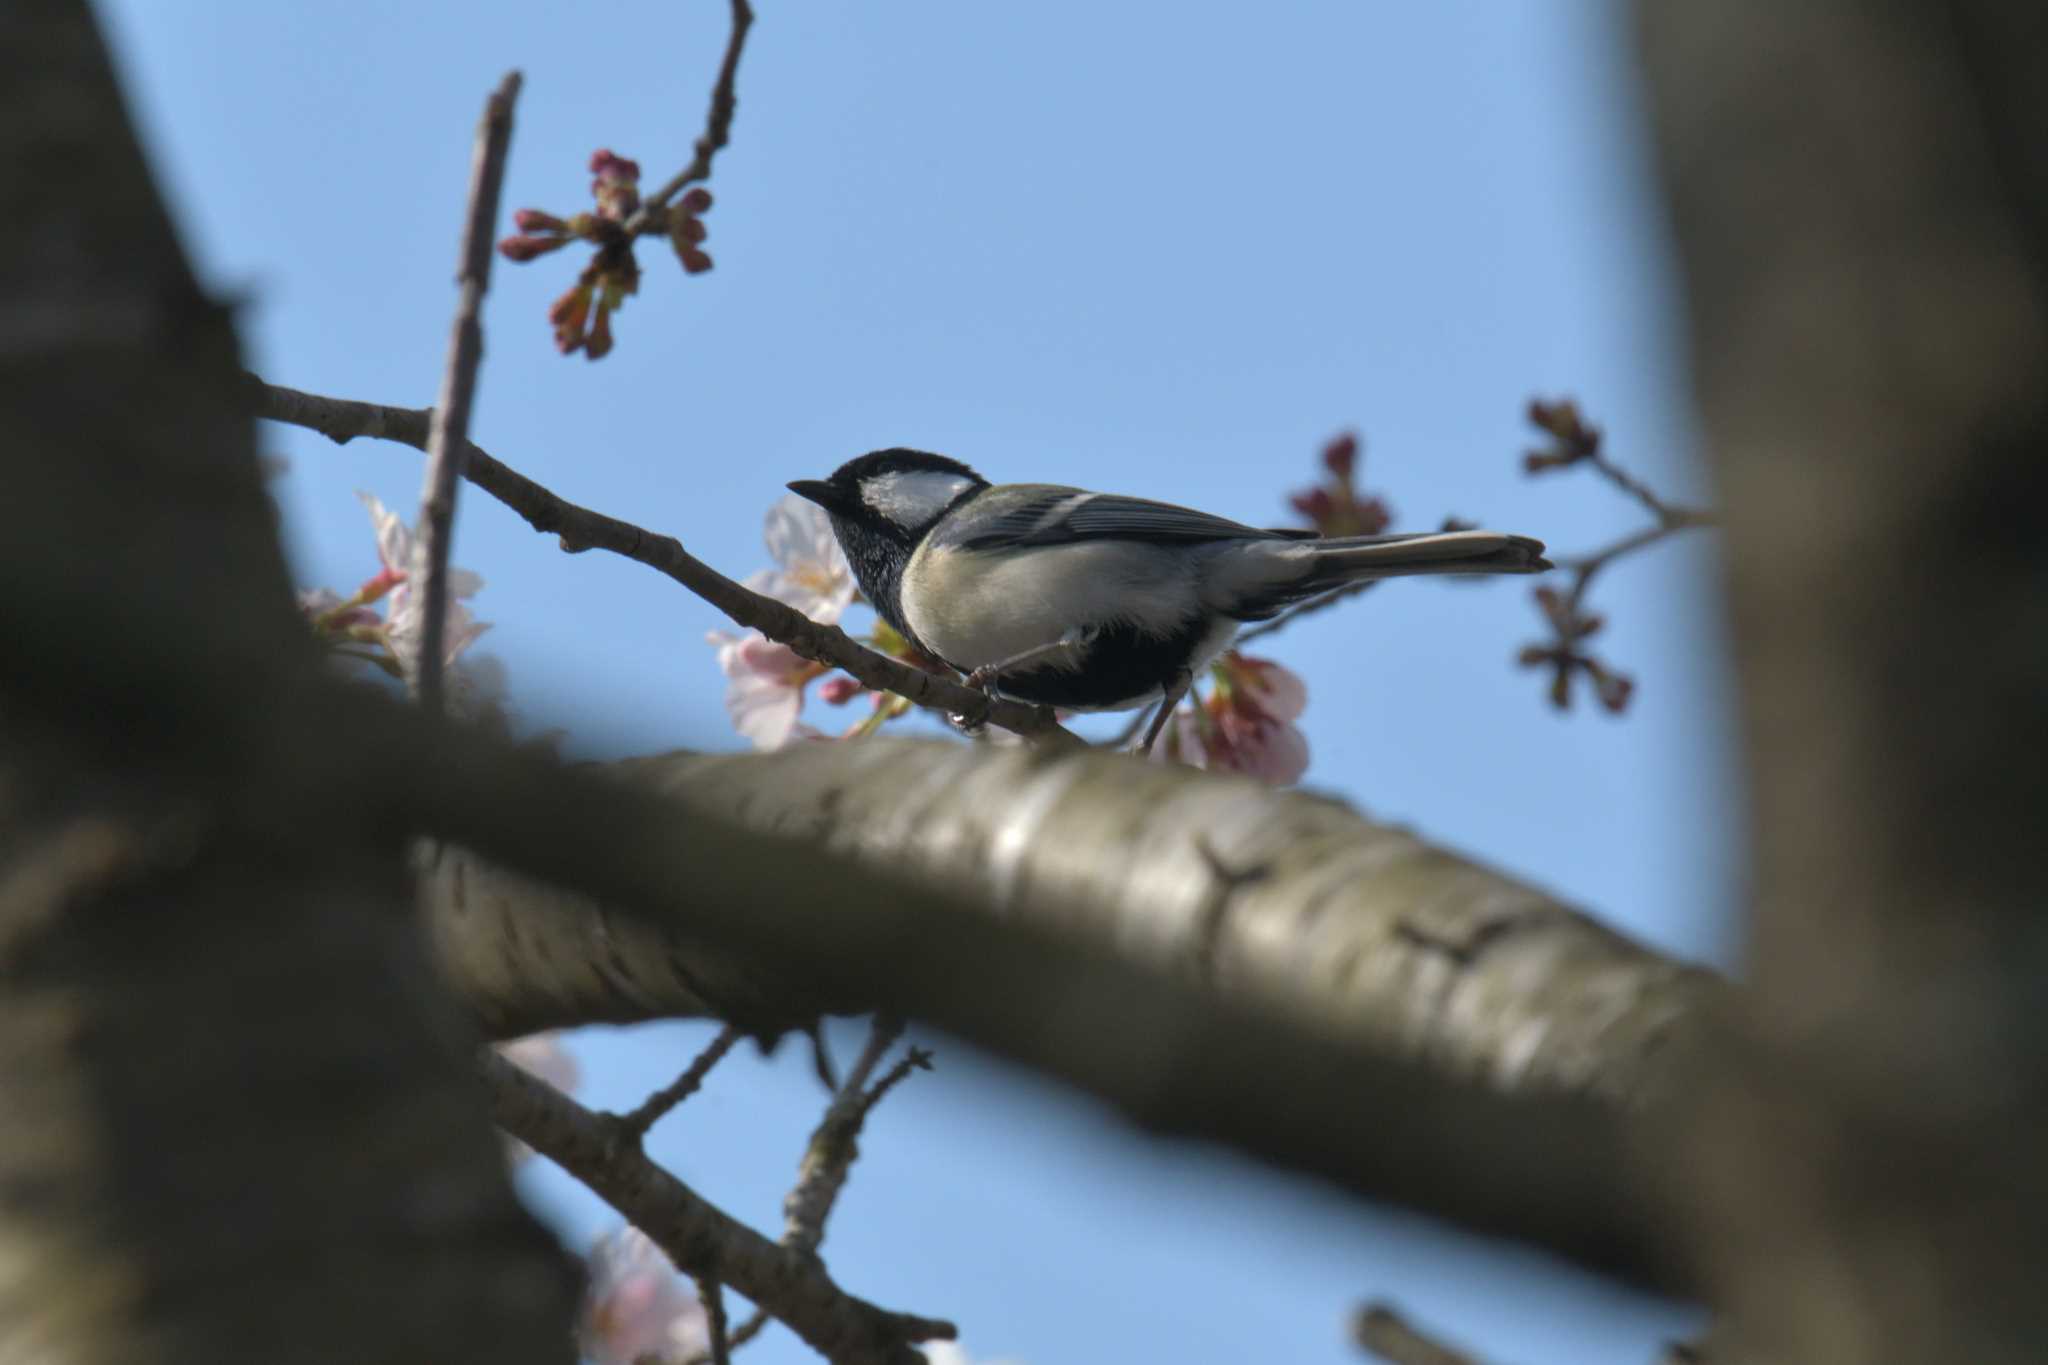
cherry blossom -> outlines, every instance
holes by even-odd
[[[1308,768],[1309,752],[1306,736],[1292,723],[1306,710],[1307,688],[1297,674],[1272,661],[1232,653],[1224,654],[1212,667],[1213,686],[1207,699],[1177,709],[1154,756],[1219,771],[1237,771],[1277,786],[1297,782]]]
[[[771,506],[764,523],[764,541],[777,567],[756,573],[744,581],[750,589],[779,599],[820,624],[836,624],[855,594],[855,581],[827,514],[821,507],[790,493]]]
[[[806,686],[828,670],[752,629],[743,633],[711,632],[706,639],[717,648],[719,665],[727,680],[725,706],[735,728],[759,749],[774,750],[797,738],[820,738],[820,732],[800,722]],[[820,624],[836,624],[855,594],[854,580],[825,511],[791,493],[772,506],[764,523],[764,540],[776,566],[750,576],[744,583],[755,591],[777,598]]]
[[[708,1327],[701,1302],[676,1273],[666,1254],[638,1229],[623,1226],[599,1240],[589,1255],[590,1277],[577,1327],[582,1356],[598,1365],[636,1365],[651,1358],[666,1365],[677,1365],[709,1349]]]
[[[750,630],[741,635],[713,631],[706,638],[717,647],[719,665],[727,679],[725,706],[734,727],[760,750],[776,750],[796,738],[816,738],[821,733],[800,722],[806,684],[824,673],[823,667],[804,659],[784,645],[769,640],[759,632]]]

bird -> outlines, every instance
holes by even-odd
[[[828,479],[792,481],[789,490],[824,509],[863,595],[885,621],[921,652],[946,664],[986,694],[1071,712],[1118,711],[1163,702],[1136,750],[1147,754],[1198,671],[1226,648],[1242,625],[1270,619],[1293,605],[1360,581],[1411,575],[1540,572],[1551,568],[1537,539],[1480,529],[1326,538],[1313,531],[1260,529],[1171,503],[1052,484],[993,484],[958,459],[896,446],[863,454],[842,464]]]

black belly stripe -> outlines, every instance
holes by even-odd
[[[1161,690],[1188,661],[1208,631],[1209,620],[1196,615],[1177,632],[1164,638],[1145,634],[1126,624],[1101,629],[1088,644],[1082,667],[1074,672],[1044,666],[1002,676],[995,684],[1004,695],[1030,703],[1068,709],[1098,709],[1131,702]]]

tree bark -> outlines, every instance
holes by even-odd
[[[760,832],[813,839],[856,864],[914,879],[965,912],[1034,925],[1087,949],[1297,1018],[1323,1032],[1507,1091],[1573,1091],[1632,1103],[1671,1083],[1722,986],[1711,973],[1666,959],[1531,887],[1320,797],[1098,753],[1057,756],[936,742],[878,740],[792,748],[773,755],[667,755],[615,765],[618,775],[677,801],[677,822],[714,817]],[[694,944],[686,899],[663,920],[617,916],[588,898],[557,892],[460,849],[437,849],[421,887],[431,926],[456,991],[495,1036],[545,1027],[703,1013],[788,1020],[866,1003],[824,994],[760,961]]]
[[[560,1251],[515,1205],[465,1067],[472,1033],[440,999],[406,903],[399,843],[363,822],[318,828],[277,773],[289,765],[294,736],[271,729],[276,699],[312,675],[314,662],[291,600],[248,421],[236,409],[237,349],[228,313],[201,295],[156,197],[86,6],[57,0],[20,0],[0,17],[0,164],[10,168],[9,211],[0,217],[0,476],[9,520],[0,542],[0,631],[8,658],[0,677],[0,1082],[8,1137],[0,1146],[0,1358],[60,1361],[568,1360],[573,1277]],[[189,653],[160,676],[137,663]]]
[[[1786,1362],[2033,1361],[2048,1357],[2048,1303],[2037,1282],[2048,1257],[2048,1047],[2047,859],[2048,767],[2048,163],[2048,7],[1984,0],[1787,4],[1774,0],[1644,0],[1639,27],[1665,182],[1688,289],[1696,382],[1727,511],[1731,595],[1757,856],[1751,1041],[1687,1126],[1702,1254],[1734,1341],[1761,1359]]]

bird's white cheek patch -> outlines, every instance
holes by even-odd
[[[876,512],[900,526],[921,527],[933,520],[961,494],[973,486],[972,481],[962,476],[932,470],[891,472],[868,478],[861,486],[861,498]]]

